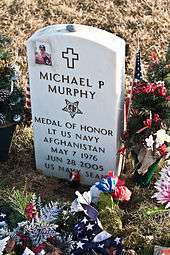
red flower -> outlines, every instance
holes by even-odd
[[[168,152],[167,147],[165,144],[162,144],[159,148],[159,150],[162,156],[165,156],[167,153]]]
[[[116,187],[114,192],[112,193],[112,197],[117,200],[124,201],[129,201],[132,193],[126,186],[120,186]]]
[[[167,96],[166,99],[168,101],[170,101],[170,96]]]
[[[160,120],[159,114],[154,114],[153,119],[155,122],[161,121]]]
[[[42,243],[37,246],[33,248],[32,247],[32,251],[36,254],[39,254],[46,246],[46,244],[44,243]]]
[[[26,206],[25,210],[25,214],[27,218],[31,220],[32,219],[36,217],[37,215],[37,210],[35,205],[31,202]]]
[[[166,96],[167,91],[166,87],[162,86],[164,87],[157,88],[159,89],[157,91],[159,96]]]
[[[147,119],[144,121],[144,125],[147,127],[151,127],[152,123],[152,119]]]
[[[146,94],[151,93],[153,89],[152,84],[149,84],[143,88],[143,93]]]

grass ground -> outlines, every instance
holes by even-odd
[[[134,56],[137,46],[138,37],[139,38],[142,55],[145,61],[150,51],[154,48],[162,55],[166,48],[169,40],[170,10],[170,2],[166,0],[90,0],[14,0],[1,0],[0,5],[0,33],[12,38],[12,46],[11,50],[18,53],[18,59],[21,69],[21,78],[24,83],[27,70],[27,64],[25,42],[36,30],[49,24],[68,23],[76,23],[95,26],[116,34],[126,40],[127,46],[126,69],[126,84],[128,84],[130,78],[133,74],[134,64]],[[65,200],[71,200],[75,191],[64,182],[53,178],[48,178],[44,176],[35,169],[33,145],[31,128],[18,128],[11,149],[10,158],[7,163],[0,164],[0,183],[1,189],[15,186],[19,188],[23,187],[26,181],[27,189],[37,192],[45,199],[51,199],[62,198]],[[124,224],[123,234],[125,238],[125,245],[128,251],[127,254],[133,254],[132,250],[136,250],[138,254],[152,254],[152,245],[157,244],[170,245],[170,237],[168,233],[170,228],[167,213],[157,214],[148,214],[148,210],[152,209],[156,206],[150,197],[153,192],[152,188],[144,189],[140,189],[129,182],[129,187],[133,188],[133,196],[131,201],[127,207],[123,208],[125,214],[123,218]],[[82,187],[82,190],[86,188]]]

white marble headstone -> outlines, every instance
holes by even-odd
[[[42,170],[46,175],[55,176],[68,179],[70,171],[76,169],[80,171],[82,183],[90,185],[102,178],[111,169],[116,170],[116,156],[119,145],[119,139],[123,124],[124,78],[125,54],[125,44],[124,40],[106,31],[92,27],[81,25],[67,25],[66,24],[49,26],[39,30],[33,34],[27,43],[27,48],[29,72],[32,110],[34,137],[36,164],[37,169]]]

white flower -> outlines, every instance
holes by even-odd
[[[166,135],[166,131],[163,129],[161,129],[157,131],[156,134],[156,146],[157,148],[163,144],[165,142],[166,142],[170,143],[170,137],[167,133]]]
[[[150,135],[149,138],[147,138],[145,139],[147,146],[148,147],[152,149],[153,149],[154,140],[152,135]]]

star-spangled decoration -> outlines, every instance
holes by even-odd
[[[66,101],[65,99],[66,105],[62,110],[69,113],[72,118],[74,118],[76,114],[83,114],[83,112],[78,108],[79,102],[77,101],[73,103],[66,99]]]
[[[77,244],[77,250],[79,248],[83,249],[84,242],[83,244],[80,240]]]
[[[2,213],[1,212],[0,217],[5,218],[6,216],[7,215]]]
[[[100,248],[104,248],[104,244],[99,244],[98,247]]]
[[[84,217],[82,221],[85,225],[88,221],[86,217]]]
[[[119,244],[121,240],[121,238],[117,237],[113,240],[117,243],[115,244]]]
[[[86,215],[83,219],[79,220],[77,224],[74,227],[74,233],[73,238],[74,244],[71,253],[73,255],[82,255],[86,252],[93,251],[100,254],[107,254],[107,249],[110,249],[111,247],[116,250],[116,255],[122,255],[122,239],[119,237],[113,238],[107,231],[103,230],[103,229],[98,218],[93,218],[93,220],[90,216]]]
[[[86,227],[88,231],[89,230],[93,230],[93,226],[95,226],[89,223]]]
[[[134,81],[137,82],[141,80],[142,79],[142,75],[141,60],[141,56],[139,48],[136,54],[135,69],[134,77]]]

